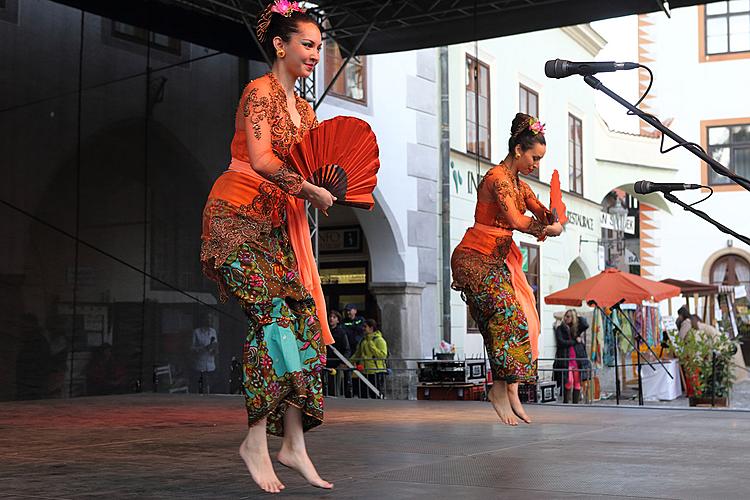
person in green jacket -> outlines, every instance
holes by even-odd
[[[388,354],[388,350],[387,343],[378,327],[377,322],[372,319],[366,319],[364,326],[364,336],[357,347],[356,351],[351,360],[357,365],[360,370],[378,389],[382,393],[385,382],[385,376],[387,372],[386,361]],[[359,383],[361,390],[359,391],[360,397],[367,397],[376,398],[375,394],[363,384]]]

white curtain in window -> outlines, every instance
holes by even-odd
[[[712,272],[711,280],[712,284],[716,284],[720,285],[723,284],[724,279],[726,275],[727,265],[726,258],[722,258],[713,265]]]
[[[748,285],[750,282],[750,266],[747,261],[741,258],[736,257],[735,264],[735,272],[739,281],[743,284]]]

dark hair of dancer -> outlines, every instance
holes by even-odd
[[[300,23],[311,23],[321,29],[319,24],[316,19],[306,12],[294,11],[288,15],[284,15],[270,11],[275,2],[270,2],[260,13],[257,18],[256,33],[259,41],[272,64],[277,58],[276,50],[273,43],[274,37],[279,37],[285,42],[289,42],[293,34],[299,31],[298,27]]]
[[[512,122],[510,131],[511,133],[508,143],[508,150],[512,155],[515,151],[515,146],[520,144],[522,151],[526,151],[531,148],[536,144],[546,145],[546,141],[544,136],[544,132],[534,132],[531,128],[532,123],[537,120],[533,117],[524,113],[517,113]]]

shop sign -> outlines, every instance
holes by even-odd
[[[594,218],[585,216],[581,214],[574,212],[568,209],[566,213],[568,220],[568,224],[585,228],[591,231],[594,231]]]
[[[455,194],[460,194],[473,195],[477,190],[482,179],[483,175],[475,171],[477,170],[468,169],[463,172],[455,167],[454,161],[451,161],[451,176]]]
[[[625,248],[625,252],[627,259],[627,261],[629,265],[640,265],[640,260],[639,256],[629,249]]]
[[[320,253],[362,252],[362,241],[361,228],[358,226],[348,226],[350,227],[328,228],[320,228],[319,233],[318,244]]]
[[[624,217],[609,213],[604,212],[600,212],[600,224],[603,229],[608,229],[623,232],[627,234],[635,234],[635,216],[628,216]]]

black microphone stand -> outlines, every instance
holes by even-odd
[[[619,303],[610,308],[619,312],[621,317],[625,318],[635,335],[637,358],[639,405],[644,405],[643,396],[641,369],[641,363],[640,342],[644,343],[649,351],[654,356],[658,363],[669,377],[674,380],[674,378],[661,360],[656,354],[641,333],[637,329],[630,319],[622,310]],[[655,372],[655,369],[645,357],[643,359],[647,362]]]
[[[651,125],[665,135],[684,147],[709,165],[717,173],[729,178],[750,192],[750,181],[738,176],[709,156],[700,148],[690,143],[675,133],[654,117],[645,113],[634,106],[626,100],[601,83],[602,82],[592,75],[586,75],[583,80],[593,88],[602,92],[626,108],[632,113]],[[739,234],[716,221],[702,211],[695,209],[680,200],[670,193],[663,193],[666,199],[680,206],[710,223],[724,233],[729,234],[750,245],[750,238]]]
[[[634,114],[679,144],[683,146],[710,166],[716,172],[723,176],[728,177],[750,192],[750,181],[738,176],[729,170],[720,163],[706,154],[703,150],[687,141],[675,133],[654,117],[645,113],[605,86],[597,78],[592,75],[586,75],[583,80],[591,87],[604,93],[614,100],[622,105]]]
[[[597,303],[595,300],[589,300],[587,303],[594,306],[610,324],[613,328],[615,344],[614,347],[614,363],[616,383],[616,404],[619,405],[621,392],[620,387],[620,380],[618,368],[618,351],[619,349],[618,334],[622,336],[637,353],[638,365],[638,372],[637,372],[639,391],[639,405],[643,406],[642,387],[642,382],[640,370],[640,360],[641,354],[628,336],[624,334],[621,329],[605,312]],[[656,370],[649,360],[644,357],[644,361],[655,371]],[[619,305],[622,300],[609,308],[619,310]]]

